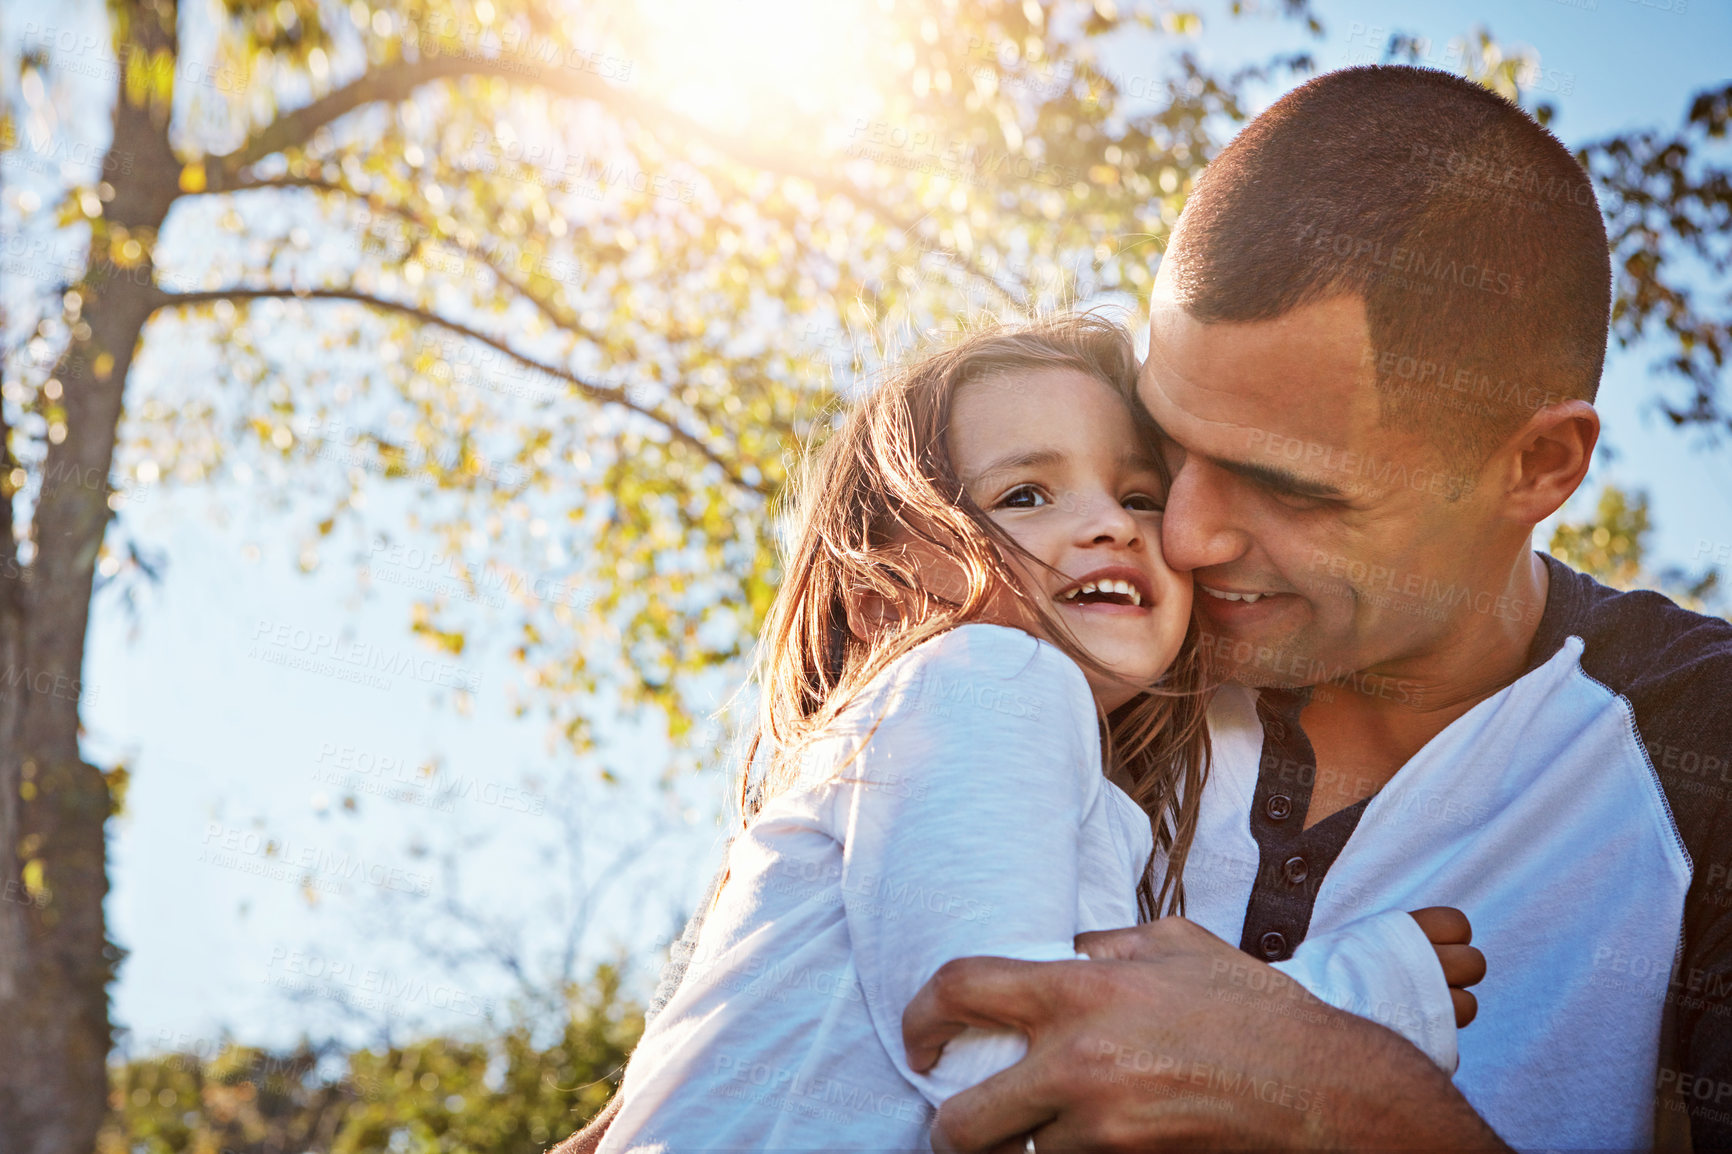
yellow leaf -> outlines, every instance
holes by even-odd
[[[42,858],[33,858],[24,865],[22,872],[22,880],[26,891],[31,898],[35,899],[47,892],[45,878],[45,864]]]
[[[149,89],[149,75],[146,62],[142,53],[134,51],[128,54],[124,68],[124,82],[125,94],[128,104],[135,107],[144,105]]]
[[[151,96],[153,104],[158,108],[165,109],[172,107],[175,57],[166,49],[160,49],[151,56]]]

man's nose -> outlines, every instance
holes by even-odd
[[[1163,517],[1161,544],[1165,561],[1172,569],[1183,572],[1230,563],[1244,555],[1249,545],[1249,534],[1234,522],[1230,474],[1192,458],[1183,463],[1170,486]]]

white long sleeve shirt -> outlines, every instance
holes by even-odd
[[[902,1011],[945,961],[977,954],[1036,960],[1074,959],[1073,936],[1137,923],[1135,889],[1153,845],[1148,816],[1103,774],[1094,702],[1081,670],[1059,650],[1011,628],[970,624],[922,645],[888,667],[805,754],[798,781],[770,801],[730,848],[728,879],[708,912],[684,981],[644,1034],[621,1089],[622,1105],[601,1146],[601,1151],[820,1149],[926,1150],[935,1106],[1022,1058],[1027,1044],[1018,1032],[972,1030],[950,1043],[932,1072],[910,1070],[901,1038]],[[1321,997],[1402,1030],[1447,1069],[1455,1066],[1455,1028],[1447,986],[1430,945],[1405,912],[1391,911],[1309,939],[1282,969]]]

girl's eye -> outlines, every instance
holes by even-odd
[[[1010,490],[1000,499],[998,506],[1002,508],[1035,508],[1043,506],[1049,502],[1039,488],[1033,485],[1021,485]]]
[[[1135,493],[1123,498],[1122,503],[1125,508],[1137,512],[1164,512],[1164,502],[1146,493]]]

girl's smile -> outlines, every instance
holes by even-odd
[[[1151,583],[1143,572],[1127,566],[1109,566],[1080,577],[1054,597],[1061,606],[1079,611],[1126,613],[1151,613],[1156,603]]]

